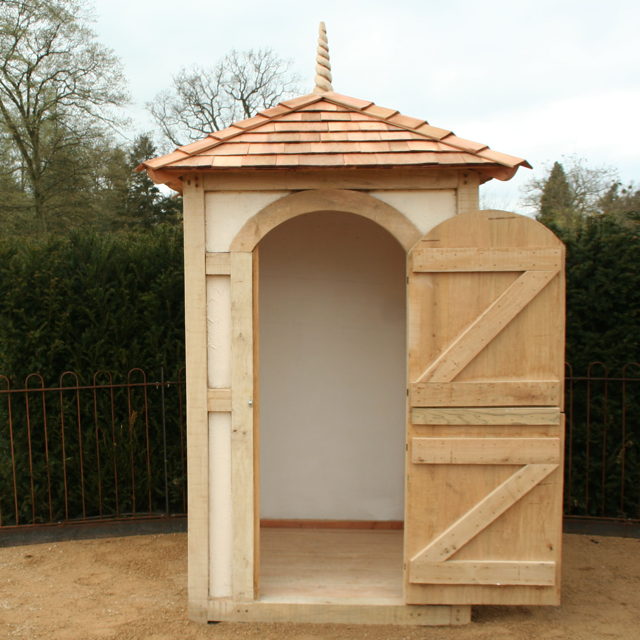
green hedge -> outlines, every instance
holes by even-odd
[[[133,367],[156,369],[162,366],[169,371],[176,371],[184,361],[183,259],[181,231],[173,227],[160,227],[138,234],[117,233],[111,236],[75,233],[67,237],[25,243],[5,239],[0,242],[0,372],[19,380],[31,372],[40,372],[50,384],[64,371],[73,370],[84,376],[101,369],[123,372]]]
[[[79,232],[68,237],[26,242],[6,239],[0,241],[0,373],[10,378],[11,389],[22,388],[27,374],[38,373],[41,377],[30,376],[28,388],[57,387],[64,371],[75,371],[79,376],[64,375],[61,386],[93,385],[95,371],[103,371],[95,379],[96,384],[142,382],[146,371],[149,382],[159,380],[162,366],[166,380],[176,380],[184,366],[184,319],[182,238],[179,228],[159,227],[137,234],[93,235]],[[32,392],[0,395],[0,525],[151,512],[185,512],[184,439],[184,417],[177,394],[184,391],[183,386],[153,387],[132,389]],[[0,390],[10,386],[1,378]]]

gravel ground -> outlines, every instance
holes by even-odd
[[[563,563],[563,603],[561,607],[475,607],[471,625],[453,628],[333,625],[224,623],[214,625],[199,625],[186,618],[186,533],[66,542],[0,548],[0,638],[31,640],[183,640],[253,638],[264,640],[288,638],[304,639],[431,640],[527,640],[551,639],[600,640],[611,638],[640,639],[640,540],[566,534]]]

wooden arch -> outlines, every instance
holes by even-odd
[[[421,234],[417,227],[400,212],[390,205],[368,194],[349,190],[328,189],[297,192],[286,196],[266,206],[246,222],[235,237],[230,248],[232,252],[251,252],[263,237],[280,224],[299,215],[320,211],[331,211],[355,214],[366,218],[376,223],[388,231],[401,245],[407,252],[420,239]]]

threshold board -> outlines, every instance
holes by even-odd
[[[260,590],[257,600],[238,602],[226,598],[209,600],[208,617],[209,621],[374,624],[441,626],[468,624],[471,616],[471,606],[425,605],[404,605],[402,594],[403,531],[399,530],[380,529],[339,529],[281,528],[261,528],[261,563]]]

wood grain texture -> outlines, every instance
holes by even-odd
[[[232,376],[232,405],[231,464],[233,513],[233,532],[234,540],[232,585],[234,598],[238,601],[254,600],[255,524],[254,489],[253,379],[253,255],[249,252],[236,252],[231,255]]]
[[[479,174],[473,171],[463,171],[459,173],[457,193],[457,214],[460,214],[475,211],[479,209],[479,192],[480,178]]]
[[[523,497],[557,468],[558,464],[528,464],[517,471],[468,511],[456,522],[449,527],[412,558],[411,562],[417,564],[439,562],[447,560],[515,503]]]
[[[208,389],[207,396],[207,407],[209,412],[231,412],[231,389],[220,389]]]
[[[260,245],[253,250],[252,263],[252,288],[253,292],[252,309],[253,337],[253,480],[253,496],[254,558],[253,574],[254,588],[254,597],[258,599],[260,592],[261,535],[260,537],[261,491],[260,485],[261,473],[260,461],[261,457],[260,423],[261,391],[259,382],[260,374],[260,307],[259,303],[260,297],[259,292],[260,276]]]
[[[522,380],[514,381],[472,381],[445,383],[419,382],[411,384],[409,389],[411,405],[415,407],[494,407],[525,406],[558,407],[561,401],[562,386],[560,380]]]
[[[463,624],[469,621],[469,611],[463,607],[441,607],[405,606],[402,597],[402,531],[376,530],[285,528],[265,529],[261,533],[263,551],[262,566],[262,591],[259,601],[238,603],[231,599],[210,600],[209,616],[211,620],[304,622],[366,624]]]
[[[230,275],[230,253],[226,252],[208,252],[206,255],[206,275]]]
[[[512,407],[468,408],[418,408],[414,407],[411,411],[411,422],[415,425],[457,425],[461,426],[482,425],[556,425],[560,424],[561,415],[559,409],[555,407]]]
[[[411,260],[411,270],[415,272],[470,272],[525,271],[556,271],[561,268],[562,252],[561,248],[542,248],[520,249],[499,248],[493,249],[469,248],[430,248],[423,247],[413,250]]]
[[[207,615],[209,580],[209,434],[207,408],[207,344],[205,250],[205,212],[204,193],[201,180],[197,175],[185,182],[184,193],[184,233],[186,376],[188,483],[189,534],[188,539],[188,573],[189,615],[192,620],[205,621]]]
[[[474,585],[553,586],[555,582],[556,572],[556,563],[540,561],[535,562],[519,561],[487,561],[483,562],[469,561],[449,561],[440,563],[426,564],[412,564],[410,569],[411,581],[416,583]]]
[[[465,437],[455,438],[413,437],[411,445],[412,456],[411,460],[413,464],[492,464],[519,465],[531,463],[542,464],[558,464],[560,456],[559,438],[492,438],[488,437],[478,438]]]
[[[564,300],[564,248],[558,239],[539,223],[506,211],[465,212],[439,225],[418,242],[410,254],[408,280],[408,451],[405,526],[405,562],[408,568],[404,589],[407,604],[558,604],[561,531],[563,420],[562,407]]]
[[[558,273],[557,271],[526,271],[514,282],[485,310],[478,315],[446,348],[442,354],[432,362],[419,378],[418,382],[450,382],[505,328]]]
[[[210,600],[207,618],[211,621],[324,624],[406,625],[421,626],[454,626],[468,624],[471,620],[471,607],[462,605],[452,606],[445,605],[425,606],[414,606],[402,604],[355,604],[344,602],[340,604],[332,603],[308,603],[293,598],[287,602],[279,602],[259,601],[241,604],[225,600]]]
[[[430,169],[418,167],[391,171],[374,168],[348,172],[329,168],[320,171],[301,167],[295,171],[283,171],[271,168],[266,168],[259,170],[232,170],[209,173],[204,176],[205,189],[209,191],[224,190],[244,191],[269,190],[346,189],[360,190],[381,189],[456,189],[458,184],[458,171],[453,169],[434,172]],[[330,132],[321,135],[330,136]]]
[[[402,521],[357,520],[345,520],[291,519],[261,519],[260,526],[264,528],[270,528],[335,529],[387,530],[402,530],[404,525]]]

